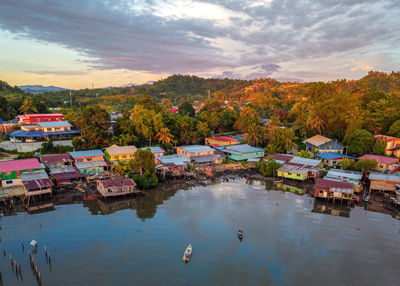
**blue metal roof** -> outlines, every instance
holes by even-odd
[[[143,147],[139,148],[142,150],[151,149],[149,150],[153,153],[165,153],[165,150],[160,147],[156,146],[152,147]]]
[[[186,146],[180,146],[177,148],[181,148],[190,153],[200,152],[213,151],[215,150],[211,148],[212,147],[201,145],[190,145]]]
[[[73,134],[78,134],[82,132],[78,130],[61,131],[55,132],[31,131],[26,131],[18,130],[8,134],[11,137],[46,137],[50,135],[54,135]]]
[[[237,145],[232,145],[224,146],[225,148],[220,151],[231,153],[234,154],[240,154],[258,152],[264,152],[264,149],[260,148],[253,147],[247,144],[239,144]]]
[[[38,122],[38,125],[45,128],[58,127],[71,127],[72,125],[67,121],[56,121],[52,122]]]
[[[317,154],[314,156],[322,159],[329,160],[335,159],[342,158],[357,159],[354,157],[350,156],[334,152],[328,152],[324,153]]]
[[[70,152],[70,155],[74,158],[87,157],[100,156],[104,156],[105,154],[100,150],[87,150],[83,151],[78,151]]]

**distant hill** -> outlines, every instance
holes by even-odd
[[[18,87],[25,92],[35,94],[47,92],[48,92],[67,91],[68,89],[63,88],[54,86],[50,86],[34,85],[23,85]]]

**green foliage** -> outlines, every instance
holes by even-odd
[[[346,139],[346,142],[348,146],[348,153],[353,155],[360,156],[372,150],[374,142],[374,137],[372,133],[364,129],[354,129],[349,135]]]
[[[372,153],[375,154],[380,155],[384,155],[385,153],[386,146],[386,142],[379,140],[375,140],[375,142],[373,146],[373,150]]]
[[[278,168],[279,169],[281,165],[282,164],[277,163],[273,158],[269,158],[267,161],[263,160],[260,160],[260,161],[256,163],[256,170],[264,176],[276,176]]]
[[[308,158],[312,159],[314,157],[310,154],[311,153],[305,150],[299,150],[297,154],[297,156],[304,158]]]
[[[340,167],[344,170],[350,170],[354,168],[354,162],[355,164],[354,160],[347,158],[345,158],[338,163],[339,167]]]
[[[142,176],[138,174],[132,176],[133,179],[139,187],[146,188],[144,189],[149,188],[157,186],[158,182],[158,178],[156,174],[153,172],[145,172]]]
[[[387,134],[391,136],[398,137],[400,137],[400,120],[395,121],[392,125],[391,125]]]
[[[178,106],[179,110],[179,113],[182,115],[188,115],[192,117],[195,115],[195,110],[190,102],[191,101],[185,100]]]
[[[375,169],[378,165],[378,162],[374,159],[361,159],[363,160],[359,160],[354,166],[355,170],[360,171],[371,171]]]
[[[266,149],[267,153],[271,154],[276,153],[287,153],[291,151],[296,145],[295,141],[297,138],[293,129],[289,128],[280,128],[277,126],[271,126],[269,127],[268,136],[268,143]]]
[[[196,167],[194,165],[190,164],[188,166],[188,170],[193,171],[193,172],[196,171]]]

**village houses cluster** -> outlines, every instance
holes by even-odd
[[[224,159],[239,162],[245,161],[251,163],[271,158],[281,165],[275,175],[282,179],[300,181],[314,181],[314,196],[328,200],[337,200],[351,202],[358,200],[358,195],[363,189],[362,181],[366,179],[370,181],[369,191],[375,190],[395,193],[393,200],[395,204],[400,204],[400,138],[376,134],[375,138],[386,143],[385,152],[386,156],[367,154],[358,158],[343,154],[344,146],[336,140],[319,135],[307,139],[303,142],[307,151],[316,153],[313,159],[286,154],[266,154],[264,149],[251,146],[242,142],[245,134],[238,135],[206,137],[204,145],[178,146],[174,148],[174,154],[167,154],[163,148],[158,146],[143,147],[140,149],[148,149],[155,155],[156,169],[159,173],[177,175],[187,169],[189,165],[202,166],[209,166],[222,163]],[[131,194],[135,192],[136,184],[132,179],[117,177],[112,174],[112,165],[133,159],[137,148],[133,146],[123,146],[113,145],[103,150],[96,150],[76,151],[65,154],[43,155],[38,158],[0,161],[1,188],[0,197],[21,196],[29,198],[33,196],[51,195],[53,188],[89,181],[96,181],[97,189],[100,196],[105,197]],[[17,142],[33,140],[60,140],[69,139],[80,135],[80,131],[72,128],[71,124],[64,120],[63,114],[25,114],[17,117],[20,129],[8,132],[11,141]],[[339,163],[346,158],[354,160],[367,159],[374,159],[378,162],[376,170],[367,174],[359,172],[343,170],[338,167]],[[1,129],[7,129],[6,125]],[[323,168],[327,167],[328,171]]]

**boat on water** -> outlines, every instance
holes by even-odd
[[[192,248],[191,244],[189,244],[184,253],[183,257],[183,261],[186,262],[186,263],[190,261],[192,253]]]
[[[239,229],[238,233],[238,237],[240,241],[243,239],[243,230],[241,229]]]

